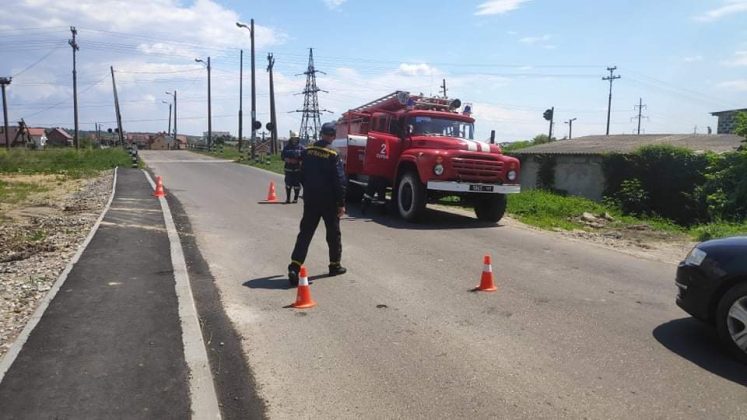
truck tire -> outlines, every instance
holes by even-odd
[[[398,212],[402,218],[408,221],[413,222],[417,221],[422,215],[425,209],[426,203],[426,191],[425,187],[421,182],[416,172],[412,171],[408,171],[402,177],[397,187],[397,195],[396,199]]]
[[[364,192],[363,187],[355,183],[348,182],[346,190],[346,203],[360,203],[363,197]]]
[[[744,281],[737,284],[727,291],[720,300],[716,312],[716,327],[720,339],[727,349],[739,360],[744,363],[747,363],[747,348],[740,348],[735,341],[737,338],[744,346],[743,338],[747,328],[744,322],[744,319],[733,315],[742,311],[747,307],[747,282]]]
[[[504,215],[505,213],[507,202],[507,197],[503,194],[491,194],[490,196],[478,198],[474,208],[477,218],[482,221],[497,223]]]

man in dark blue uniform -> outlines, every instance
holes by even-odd
[[[304,210],[295,246],[291,256],[291,263],[288,267],[289,275],[289,280],[292,286],[297,286],[300,267],[305,261],[310,243],[320,220],[324,220],[326,231],[326,239],[329,249],[329,275],[333,276],[343,274],[347,271],[341,264],[342,245],[341,241],[340,218],[345,214],[345,195],[346,181],[341,161],[337,151],[331,148],[331,144],[336,135],[336,128],[335,123],[329,122],[322,125],[321,132],[322,139],[306,149],[302,154],[301,180],[304,190]]]
[[[300,140],[297,133],[291,132],[288,144],[284,148],[282,152],[282,157],[285,163],[284,169],[285,177],[286,203],[291,203],[291,189],[293,189],[294,193],[293,203],[297,203],[299,194],[301,187],[300,179],[301,163],[301,156],[304,149],[299,143]]]

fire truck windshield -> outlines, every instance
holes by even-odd
[[[427,116],[416,116],[408,119],[408,127],[411,135],[442,136],[472,140],[474,136],[474,124],[462,121],[443,118],[439,118]]]

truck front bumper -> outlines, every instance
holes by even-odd
[[[506,185],[498,184],[471,183],[467,182],[447,181],[427,181],[427,189],[431,190],[468,193],[484,193],[488,194],[492,193],[503,194],[520,193],[520,184],[510,184]]]

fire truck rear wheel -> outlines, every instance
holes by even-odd
[[[349,182],[347,186],[346,195],[346,202],[351,203],[359,203],[363,197],[364,192],[363,187],[357,184]]]
[[[400,180],[397,190],[397,206],[400,216],[407,221],[417,221],[419,217],[423,214],[426,204],[426,191],[425,187],[421,182],[416,172],[410,171],[404,174]]]
[[[502,194],[492,194],[483,198],[478,198],[475,204],[475,212],[478,219],[482,221],[491,222],[498,222],[503,216],[505,212],[507,203],[506,195]]]

